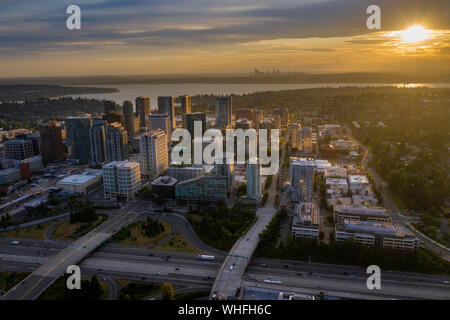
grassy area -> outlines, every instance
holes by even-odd
[[[0,236],[10,238],[19,238],[39,240],[45,240],[46,238],[46,234],[49,228],[53,225],[59,221],[53,221],[47,223],[41,224],[27,228],[21,229],[5,232],[0,234]]]
[[[161,289],[161,284],[149,283],[141,282],[137,282],[122,280],[118,280],[119,288],[119,300],[141,300],[159,292]]]
[[[196,292],[190,292],[177,294],[174,296],[174,300],[195,300],[200,298],[209,296],[210,291],[198,291]]]
[[[0,272],[0,290],[8,291],[10,289],[25,278],[30,273],[14,272]]]
[[[120,241],[114,242],[117,244],[133,246],[141,246],[149,244],[153,242],[156,242],[161,240],[168,236],[172,231],[171,225],[165,222],[160,221],[163,225],[164,231],[155,236],[150,238],[142,233],[141,228],[145,223],[145,221],[141,221],[133,223],[125,228],[130,231],[130,235],[125,239]]]
[[[395,204],[395,205],[400,212],[404,212],[407,208],[407,207],[404,203],[400,198],[400,197],[395,194],[395,193],[388,190],[389,193]]]
[[[85,229],[81,232],[77,233],[77,231],[83,223],[79,222],[71,224],[68,220],[57,227],[56,227],[52,234],[53,237],[58,240],[71,241],[76,239],[86,234],[103,223],[109,216],[102,214],[98,214],[98,219],[94,222],[90,223],[89,227]]]
[[[186,241],[180,232],[178,232],[173,238],[166,242],[165,243],[153,248],[154,249],[173,251],[200,253],[202,252],[200,251],[189,244]]]
[[[108,288],[105,282],[99,281],[100,288],[98,292],[94,293],[89,292],[89,288],[91,283],[91,279],[87,278],[81,278],[81,290],[74,289],[69,291],[66,286],[67,277],[65,276],[58,279],[40,296],[39,296],[38,300],[106,300],[108,296]]]

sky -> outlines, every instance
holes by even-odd
[[[0,0],[0,77],[42,77],[49,76],[185,74],[238,73],[252,72],[256,68],[263,70],[278,69],[283,72],[390,72],[441,73],[450,71],[450,1],[446,0],[68,0]],[[66,26],[67,6],[77,4],[81,10],[81,30],[68,30]],[[369,30],[366,26],[367,8],[372,3],[381,8],[381,30]],[[406,33],[402,31],[417,25],[423,26]]]

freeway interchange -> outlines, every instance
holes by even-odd
[[[382,290],[369,290],[366,286],[367,276],[364,269],[356,267],[320,264],[308,264],[303,262],[260,258],[252,258],[245,272],[242,281],[242,286],[249,287],[271,288],[283,291],[309,293],[317,295],[323,292],[328,295],[344,298],[357,299],[450,299],[450,285],[444,282],[449,281],[450,277],[400,272],[382,271]],[[143,248],[128,247],[108,244],[90,253],[80,264],[83,276],[97,275],[102,278],[118,278],[127,280],[157,282],[171,282],[178,286],[211,288],[226,256],[216,256],[215,261],[200,261],[194,253],[172,252]],[[38,269],[40,263],[44,265],[65,250],[69,244],[64,244],[54,241],[45,241],[29,240],[13,247],[6,239],[1,239],[0,244],[2,255],[0,271],[27,271]],[[278,283],[267,283],[268,279]]]

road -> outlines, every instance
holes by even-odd
[[[412,273],[383,271],[381,278],[382,289],[373,291],[366,288],[366,282],[367,276],[364,269],[355,267],[319,264],[308,264],[295,261],[258,258],[252,260],[242,281],[242,286],[266,288],[273,288],[286,291],[318,294],[322,291],[327,295],[345,298],[370,299],[450,299],[450,285],[443,282],[450,280],[450,276],[427,275]],[[150,249],[105,247],[93,253],[80,264],[83,276],[89,277],[96,274],[102,279],[116,278],[135,281],[158,282],[170,282],[175,285],[195,287],[211,287],[214,279],[221,267],[223,259],[209,262],[201,261],[192,253],[172,252],[168,261],[166,252]],[[24,248],[12,248],[8,254],[3,256],[0,271],[29,271],[29,268],[36,268],[36,261],[45,259],[52,260],[52,257],[39,257],[33,251],[23,252]],[[268,280],[282,282],[278,284],[270,284],[263,281]],[[356,276],[350,276],[354,271]],[[18,251],[17,255],[11,251]]]
[[[6,293],[2,298],[4,300],[31,300],[35,299],[43,292],[58,278],[65,273],[68,266],[77,264],[111,237],[114,232],[133,221],[136,216],[140,214],[133,210],[136,205],[135,200],[126,206],[114,217],[109,219],[100,226],[61,251],[55,256],[45,262],[36,270],[26,278]]]
[[[372,168],[368,166],[372,156],[368,148],[355,138],[351,133],[351,129],[345,124],[346,130],[351,138],[358,142],[361,147],[362,155],[362,163],[363,167],[372,177],[376,186],[383,186],[382,188],[378,188],[382,194],[383,200],[383,205],[391,215],[393,222],[404,225],[409,226],[409,230],[419,239],[422,246],[448,261],[450,261],[450,249],[444,247],[437,244],[414,229],[399,211],[388,190],[387,186],[379,174]]]

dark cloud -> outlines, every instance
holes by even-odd
[[[448,15],[450,11],[450,0],[332,0],[324,1],[303,0],[264,1],[248,0],[243,5],[242,1],[195,0],[128,0],[78,1],[82,11],[82,31],[68,31],[65,27],[65,7],[72,1],[44,0],[36,1],[26,0],[17,5],[17,1],[8,0],[0,3],[0,43],[5,47],[17,49],[1,52],[0,55],[39,52],[46,49],[73,50],[74,46],[67,46],[67,42],[93,43],[81,46],[87,51],[91,48],[100,48],[103,42],[114,42],[130,46],[150,46],[159,47],[182,46],[208,46],[285,38],[331,37],[361,35],[370,33],[366,27],[366,9],[369,4],[378,4],[382,10],[382,31],[397,30],[415,23],[425,23],[427,27],[439,29],[450,29]],[[356,39],[349,42],[355,44],[377,44],[372,40]],[[205,25],[208,27],[193,29],[188,27],[194,25]]]

